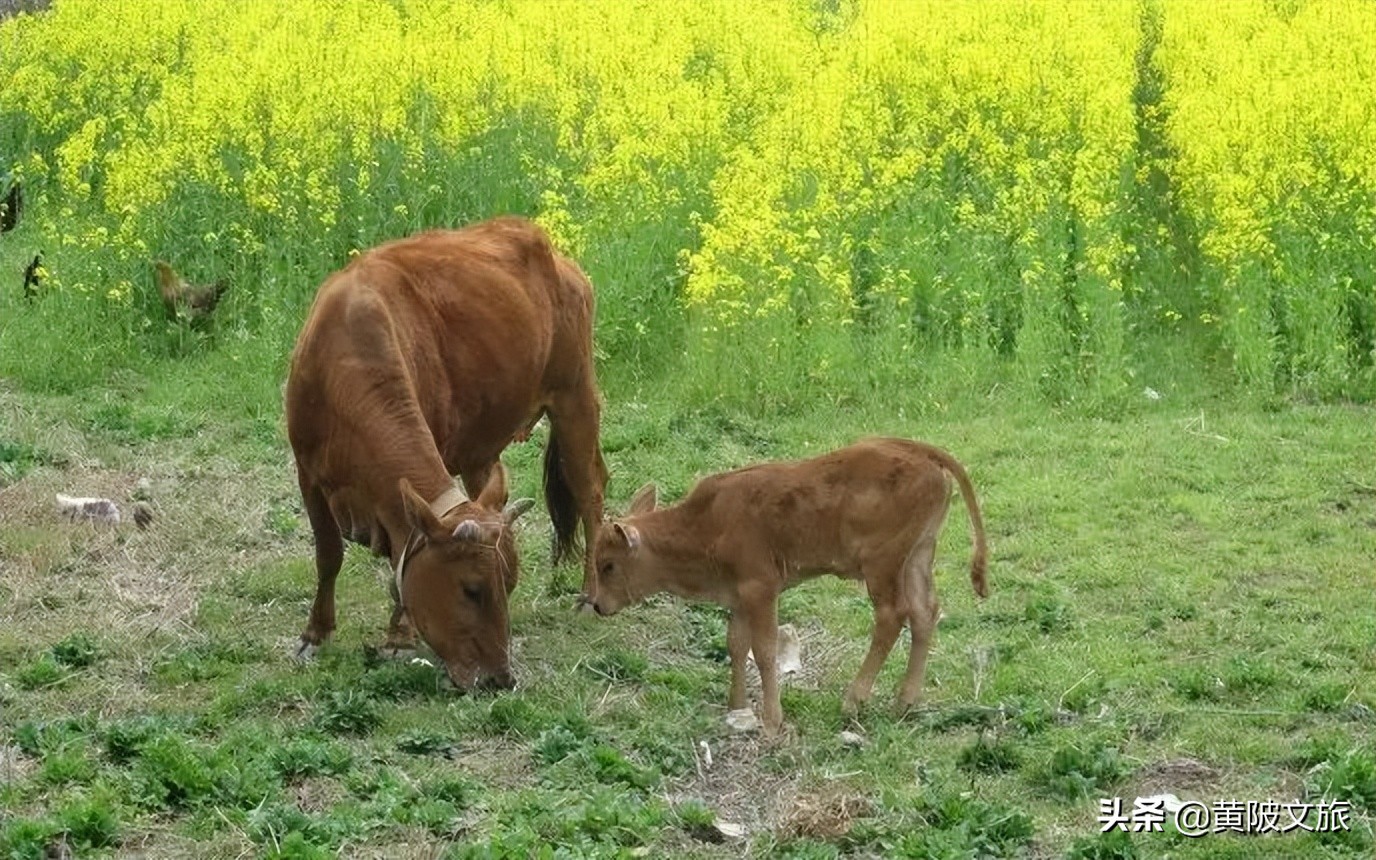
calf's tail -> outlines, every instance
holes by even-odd
[[[955,478],[965,502],[973,533],[974,552],[971,563],[971,580],[973,589],[979,597],[988,597],[987,568],[987,543],[980,509],[972,483],[961,463],[948,453],[932,446],[924,446],[929,454],[944,469]]]

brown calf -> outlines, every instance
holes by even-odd
[[[286,419],[301,491],[316,543],[317,590],[297,653],[308,657],[335,629],[334,585],[343,557],[342,537],[364,544],[393,564],[397,585],[387,647],[411,648],[417,628],[459,686],[486,683],[509,687],[507,596],[517,577],[515,550],[506,529],[521,509],[504,509],[508,490],[498,456],[509,443],[526,435],[543,414],[551,427],[545,455],[545,494],[560,551],[571,548],[579,519],[586,535],[585,580],[591,575],[591,540],[601,519],[606,473],[598,445],[599,405],[592,359],[593,294],[588,280],[572,261],[555,252],[541,228],[523,219],[501,218],[457,230],[433,230],[380,246],[360,255],[321,285],[294,350],[286,390]],[[474,502],[452,484],[458,475]]]
[[[782,723],[776,668],[778,598],[783,590],[824,572],[864,581],[874,607],[875,623],[870,649],[844,698],[848,711],[869,699],[875,679],[905,622],[912,633],[908,667],[897,696],[902,709],[918,700],[939,608],[931,569],[938,536],[947,512],[953,476],[966,503],[975,540],[970,579],[977,595],[987,596],[985,535],[975,492],[960,462],[939,448],[913,441],[878,437],[813,459],[757,465],[704,478],[674,507],[656,509],[656,489],[649,483],[635,495],[626,518],[602,524],[596,543],[597,589],[592,603],[599,614],[608,615],[662,590],[687,598],[713,601],[731,610],[727,641],[732,670],[728,708],[746,708],[745,660],[752,649],[761,677],[763,722],[767,734],[777,732]]]

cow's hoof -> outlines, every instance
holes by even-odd
[[[291,657],[296,660],[301,661],[306,661],[313,660],[317,653],[319,646],[304,639],[300,639],[289,651]]]

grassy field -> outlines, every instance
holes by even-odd
[[[23,181],[27,204],[17,229],[0,235],[0,857],[1008,857],[1065,858],[1372,857],[1376,811],[1376,433],[1376,140],[1368,94],[1376,87],[1376,6],[1368,2],[897,2],[703,0],[699,3],[431,2],[242,3],[237,0],[60,0],[44,15],[0,18],[0,174]],[[849,721],[839,703],[869,641],[869,602],[855,586],[826,578],[787,593],[780,614],[801,640],[803,668],[783,686],[788,734],[773,742],[724,724],[728,674],[723,613],[662,598],[607,620],[572,612],[579,571],[549,566],[549,521],[540,507],[521,521],[522,579],[513,601],[515,691],[459,697],[429,664],[378,659],[388,609],[384,565],[351,547],[339,582],[340,629],[314,663],[289,660],[314,590],[313,554],[284,434],[280,396],[289,352],[317,283],[356,251],[388,238],[504,212],[533,217],[588,270],[598,292],[596,343],[613,514],[649,479],[674,501],[700,476],[760,460],[811,455],[872,433],[918,437],[949,449],[968,466],[989,528],[991,597],[977,602],[968,585],[969,523],[955,505],[936,561],[943,610],[922,707],[900,718],[886,708],[902,666],[891,658],[870,709]],[[1261,835],[1099,832],[1100,800],[1167,794],[1189,800],[1351,803],[1347,831]],[[150,273],[161,257],[198,283],[231,282],[214,318],[193,327],[165,319]],[[68,524],[54,510],[54,493],[146,502],[155,514],[149,529]],[[503,455],[519,495],[537,496],[542,431]],[[18,272],[41,252],[45,277],[32,301],[22,297]]]
[[[972,390],[938,366],[925,389],[760,420],[627,388],[610,395],[604,430],[614,510],[651,477],[674,499],[699,475],[763,458],[810,454],[874,431],[910,435],[948,446],[971,468],[990,528],[992,597],[977,604],[967,584],[968,524],[955,508],[937,560],[944,608],[924,708],[900,720],[884,708],[901,666],[892,659],[871,710],[852,723],[840,715],[840,695],[867,644],[868,602],[856,587],[825,579],[788,593],[780,616],[800,633],[804,669],[784,686],[790,735],[774,744],[726,728],[724,619],[717,610],[662,600],[607,620],[572,613],[576,571],[548,567],[548,520],[534,514],[520,537],[524,564],[513,612],[518,689],[499,696],[455,697],[429,666],[375,660],[387,612],[382,565],[352,549],[340,582],[341,629],[317,662],[300,666],[287,658],[313,592],[311,553],[279,420],[162,407],[193,390],[207,403],[216,382],[191,360],[158,375],[60,397],[0,387],[3,422],[0,612],[0,844],[12,857],[42,856],[43,846],[64,839],[82,855],[199,856],[854,856],[1221,857],[1369,856],[1376,787],[1376,644],[1370,619],[1371,558],[1376,557],[1376,468],[1370,407],[1306,405],[1265,409],[1155,379],[1158,394],[1112,422],[1048,408],[997,385]],[[1346,798],[1356,806],[1350,834],[1187,838],[1163,833],[1098,837],[1098,798],[1166,792],[1204,801]],[[54,516],[53,492],[105,495],[125,503],[145,477],[157,516],[149,531],[72,526]],[[541,435],[507,453],[520,492],[535,495]],[[746,836],[719,841],[713,820],[743,825]]]

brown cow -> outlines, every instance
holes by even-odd
[[[905,622],[912,633],[908,668],[898,693],[898,706],[908,708],[920,697],[928,651],[939,613],[932,568],[938,536],[947,512],[953,475],[965,500],[975,539],[970,579],[978,596],[987,596],[985,535],[975,492],[960,462],[940,449],[913,440],[870,439],[814,459],[757,465],[704,478],[675,506],[657,510],[654,484],[647,485],[635,495],[626,518],[602,525],[596,541],[597,589],[592,605],[606,616],[660,591],[717,603],[731,610],[727,641],[732,669],[728,708],[746,708],[745,660],[752,649],[761,677],[763,722],[767,734],[777,732],[782,724],[776,665],[778,599],[783,590],[825,572],[864,581],[874,607],[875,623],[870,649],[844,700],[849,712],[869,698],[875,678]]]
[[[286,388],[286,418],[305,508],[316,540],[317,594],[296,654],[308,657],[335,628],[334,587],[346,536],[389,558],[395,572],[394,606],[386,646],[392,650],[412,647],[416,628],[461,688],[488,682],[510,687],[506,596],[517,580],[516,556],[506,528],[523,509],[502,510],[508,492],[498,455],[545,414],[551,423],[544,468],[546,498],[556,533],[555,559],[572,548],[577,519],[582,519],[586,543],[585,593],[594,531],[601,520],[606,474],[598,443],[599,405],[592,360],[592,287],[575,263],[555,252],[543,231],[523,219],[501,218],[457,230],[433,230],[377,247],[357,257],[322,284],[296,345]],[[474,502],[452,485],[457,474]]]

